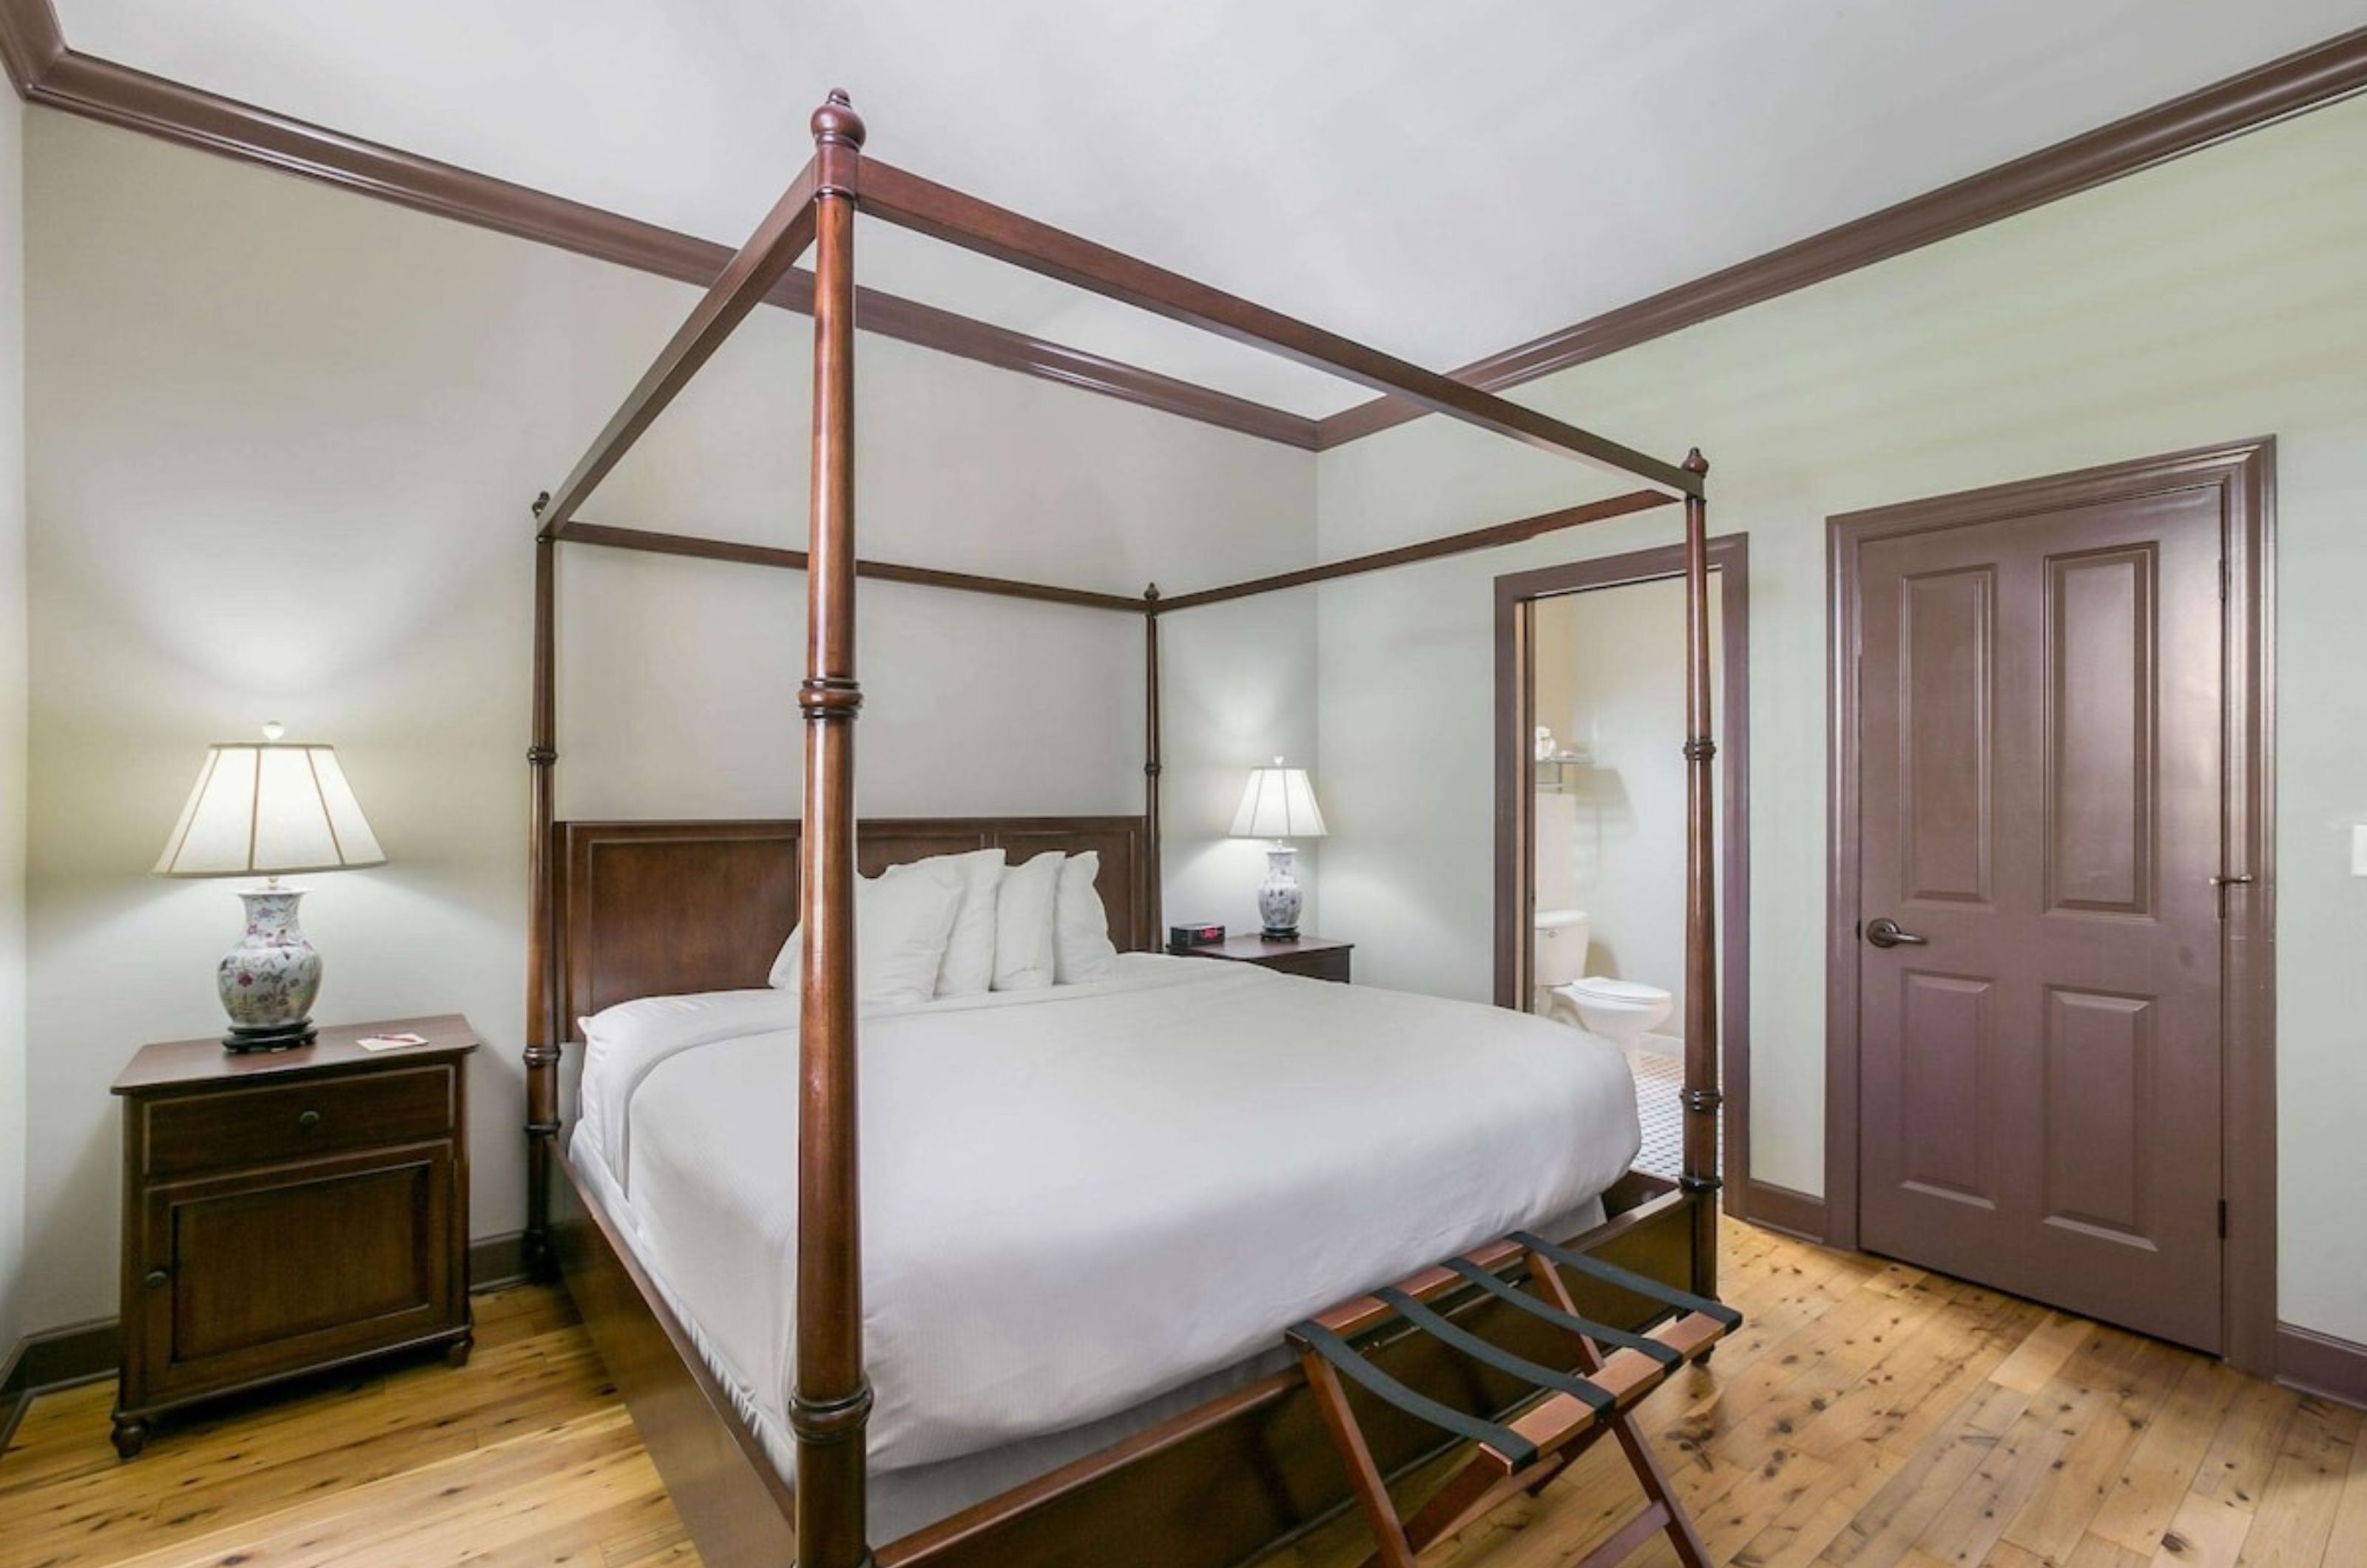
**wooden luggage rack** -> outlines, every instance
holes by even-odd
[[[1648,1505],[1575,1568],[1609,1568],[1665,1530],[1685,1568],[1711,1568],[1704,1546],[1631,1418],[1632,1406],[1689,1361],[1701,1359],[1743,1320],[1733,1309],[1546,1241],[1528,1232],[1518,1232],[1293,1325],[1285,1335],[1302,1364],[1378,1546],[1365,1568],[1415,1568],[1419,1552],[1523,1492],[1537,1494],[1606,1433],[1617,1438]],[[1476,1446],[1471,1458],[1410,1520],[1398,1514],[1348,1397],[1342,1378],[1406,1414]],[[1535,1392],[1501,1422],[1468,1413],[1415,1391],[1373,1364],[1365,1350],[1408,1333],[1422,1334]],[[1577,1370],[1562,1371],[1513,1353],[1477,1335],[1429,1303],[1472,1290],[1550,1325],[1567,1338]],[[1584,1318],[1561,1273],[1565,1269],[1654,1303],[1669,1314],[1648,1334],[1631,1333]],[[1522,1288],[1504,1272],[1517,1263],[1542,1295]]]

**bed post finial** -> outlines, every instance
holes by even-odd
[[[1698,475],[1706,475],[1709,470],[1709,462],[1696,446],[1690,450],[1681,465],[1686,471]]]
[[[847,145],[859,149],[866,140],[866,130],[863,119],[852,107],[850,97],[844,89],[832,88],[823,104],[815,110],[810,119],[810,129],[817,143]]]

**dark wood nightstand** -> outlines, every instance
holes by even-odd
[[[1289,939],[1268,939],[1257,934],[1232,936],[1220,944],[1169,949],[1175,954],[1251,964],[1283,973],[1342,983],[1349,982],[1353,943],[1310,936]]]
[[[214,1037],[143,1046],[112,1086],[124,1105],[124,1213],[121,1242],[122,1362],[113,1440],[123,1458],[138,1455],[158,1414],[189,1403],[391,1350],[442,1345],[459,1365],[472,1345],[467,1275],[468,1181],[465,1059],[480,1043],[465,1018],[447,1015],[323,1029],[313,1045],[281,1053],[232,1055]],[[372,1054],[354,1043],[362,1036],[398,1032],[425,1035],[427,1044]]]

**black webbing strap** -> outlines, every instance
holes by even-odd
[[[1675,1348],[1655,1339],[1574,1315],[1515,1286],[1491,1271],[1471,1262],[1467,1257],[1448,1259],[1444,1266],[1507,1303],[1565,1330],[1578,1333],[1591,1340],[1636,1350],[1671,1369],[1681,1364],[1684,1357]]]
[[[1488,1447],[1503,1456],[1515,1472],[1524,1470],[1539,1458],[1535,1446],[1512,1430],[1422,1395],[1378,1369],[1339,1337],[1310,1319],[1293,1325],[1288,1334],[1317,1352],[1331,1366],[1373,1394],[1406,1413],[1450,1433]]]
[[[1576,1396],[1599,1416],[1610,1413],[1616,1405],[1615,1396],[1580,1374],[1551,1368],[1513,1354],[1460,1326],[1399,1290],[1387,1286],[1373,1292],[1375,1297],[1398,1311],[1408,1322],[1475,1359],[1541,1389],[1555,1389]]]
[[[1553,1261],[1668,1306],[1706,1315],[1730,1331],[1743,1322],[1740,1313],[1718,1302],[1679,1290],[1665,1283],[1555,1245],[1528,1232],[1513,1232],[1508,1238]]]

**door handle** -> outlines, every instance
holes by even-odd
[[[1870,944],[1881,949],[1903,946],[1928,946],[1929,938],[1905,931],[1893,918],[1882,917],[1868,922],[1864,929],[1864,938]]]

